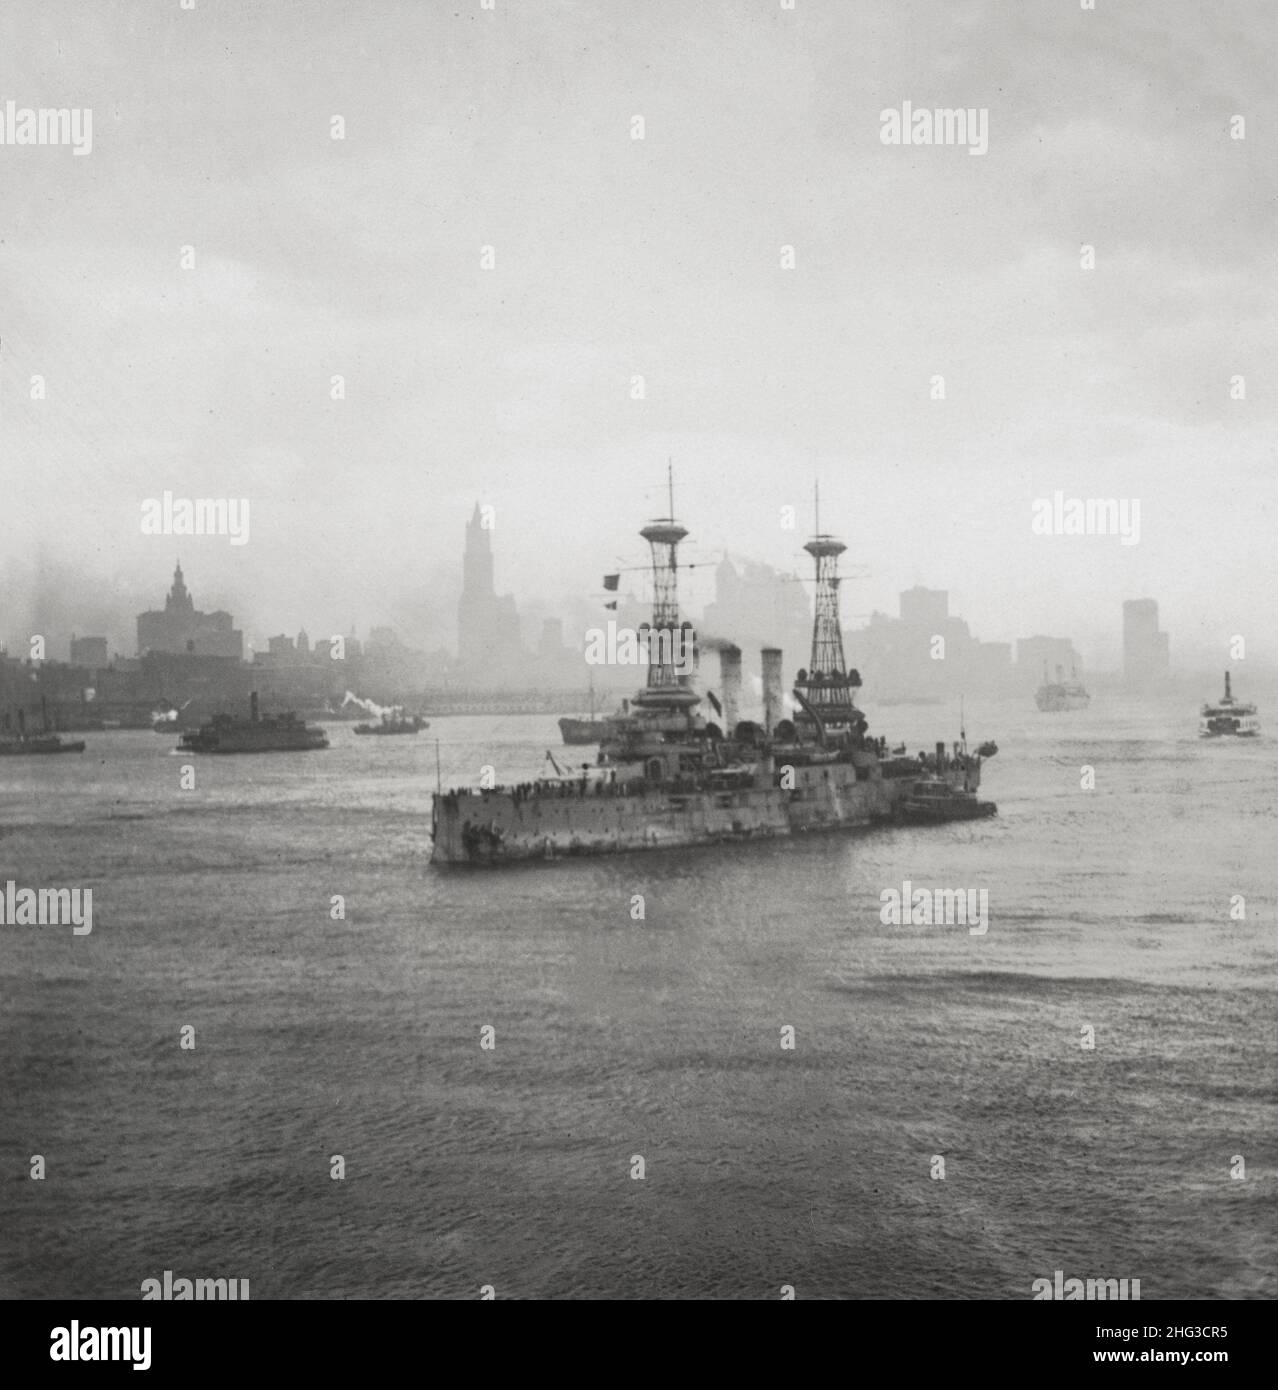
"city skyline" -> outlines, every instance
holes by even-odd
[[[284,604],[252,593],[257,565],[251,559],[228,588],[201,581],[201,592],[211,594],[209,614],[250,612],[243,621],[245,650],[265,651],[270,635],[302,629],[339,633],[391,625],[413,644],[427,650],[458,650],[457,606],[466,592],[463,567],[440,553],[429,589],[436,599],[380,586],[381,603],[362,615],[350,604],[334,623],[284,612]],[[35,633],[106,635],[113,653],[130,654],[120,632],[134,624],[98,585],[83,591],[68,567],[47,564],[43,583],[30,585],[29,611],[51,613],[54,620],[23,631],[12,622],[13,596],[9,591],[0,620],[6,626],[0,637],[12,655]],[[946,592],[984,643],[1013,645],[1029,636],[1005,621],[983,631],[970,615],[990,607],[973,598],[971,583],[914,582],[888,595],[867,571],[871,568],[850,546],[844,579],[845,631],[860,631],[878,617],[895,611],[900,595],[914,589]],[[686,548],[694,559],[681,570],[681,602],[699,612],[715,602],[714,574],[733,559],[745,568],[759,567],[794,578],[810,608],[813,578],[805,572],[802,545],[804,516],[801,510],[795,520],[789,565],[776,566],[759,556],[745,555],[737,542],[710,550],[692,529]],[[561,589],[558,597],[520,590],[512,563],[495,556],[503,590],[538,628],[549,613],[569,625],[587,625],[598,602],[598,566],[581,594]],[[1058,620],[1051,635],[1069,637],[1089,669],[1120,671],[1124,663],[1122,613],[1114,623],[1093,619],[1078,632],[1066,632]],[[1216,666],[1241,629],[1224,624],[1210,637],[1192,629],[1178,637],[1177,650],[1186,670]],[[615,548],[598,547],[598,565],[611,567],[624,558],[631,582],[642,588],[648,582],[640,544],[620,524]],[[178,565],[182,550],[198,556],[212,574],[219,570],[213,554],[192,542],[213,542],[214,537],[170,536],[164,540]],[[1278,650],[1264,647],[1256,635],[1243,632],[1252,663],[1268,672],[1278,672]],[[1151,597],[1143,591],[1101,599],[1112,610]],[[464,530],[473,528],[482,503],[472,501]],[[506,533],[488,526],[479,528],[487,539],[510,540]],[[149,603],[147,581],[140,581],[133,602]],[[539,642],[535,631],[520,631],[522,644],[533,649]],[[1162,622],[1168,623],[1166,603],[1158,599]],[[1095,544],[1099,537],[1080,537]],[[837,520],[827,515],[837,533]]]
[[[878,690],[897,698],[910,693],[927,696],[957,684],[978,691],[1019,690],[1027,673],[1037,677],[1043,665],[1121,678],[1130,689],[1155,688],[1171,679],[1199,677],[1212,663],[1169,662],[1168,633],[1160,630],[1158,600],[1143,598],[1123,601],[1120,661],[1111,669],[1088,660],[1069,635],[1040,633],[995,643],[976,635],[959,613],[950,611],[950,591],[916,585],[899,593],[896,615],[874,610],[859,624],[842,623],[853,659],[865,666]],[[465,526],[455,644],[425,653],[391,625],[372,622],[312,639],[317,651],[339,636],[358,645],[358,631],[427,655],[448,678],[467,677],[493,688],[517,683],[534,653],[545,663],[571,667],[585,643],[565,645],[563,617],[520,618],[520,596],[497,595],[491,533],[478,502]],[[768,645],[779,646],[795,669],[806,660],[812,619],[809,579],[725,552],[713,570],[714,598],[697,609],[681,595],[681,610],[696,616],[703,641],[736,643],[749,652]],[[217,656],[254,662],[309,648],[308,625],[247,641],[230,611],[197,612],[179,558],[163,610],[148,609],[136,615],[136,651],[122,651],[101,635],[73,631],[66,640],[69,664],[94,665],[73,657],[108,650],[111,662],[155,652]],[[621,608],[636,623],[647,619],[646,598],[634,596],[632,583]],[[46,633],[46,660],[61,661],[62,634],[54,633],[51,647]],[[952,646],[938,662],[927,647],[939,635]],[[597,628],[618,605],[599,594]],[[642,589],[649,575],[641,565],[628,568]],[[22,651],[8,647],[5,654],[21,659]],[[541,615],[544,606],[533,598],[533,611]]]

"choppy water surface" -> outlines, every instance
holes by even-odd
[[[1000,741],[983,789],[1001,808],[992,822],[477,871],[431,869],[429,831],[438,733],[443,778],[474,781],[489,762],[503,781],[535,775],[548,747],[563,761],[553,719],[440,719],[418,738],[362,739],[335,725],[327,753],[196,760],[198,788],[182,792],[171,741],[150,733],[89,734],[85,756],[8,761],[0,769],[0,884],[92,887],[95,929],[2,927],[0,1290],[9,1296],[138,1297],[142,1279],[163,1274],[250,1278],[253,1298],[472,1297],[487,1283],[502,1297],[774,1297],[787,1282],[803,1297],[1027,1297],[1036,1276],[1139,1277],[1143,1298],[1275,1296],[1275,846],[1278,842],[1278,742],[1199,744],[1193,708],[1142,709],[1096,700],[1089,711],[1049,717],[1015,704],[968,708],[969,734]],[[990,930],[880,924],[880,892],[908,879],[916,886],[987,889]],[[941,709],[870,707],[872,727],[917,748],[953,734]],[[46,1156],[46,1180],[26,1176],[34,1153]],[[177,1045],[185,1024],[197,1028],[194,1052]],[[1082,766],[1095,767],[1096,790],[1079,790]],[[329,1178],[333,1154],[345,1157],[345,1181]],[[346,921],[331,920],[333,894],[345,897]]]

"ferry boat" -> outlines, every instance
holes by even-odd
[[[222,754],[269,752],[300,752],[327,748],[329,743],[326,733],[320,728],[308,725],[293,712],[262,716],[259,712],[257,692],[252,692],[250,699],[250,717],[246,719],[219,713],[196,731],[185,733],[179,739],[178,750],[184,752]]]
[[[1225,692],[1217,704],[1204,703],[1200,714],[1199,735],[1204,738],[1227,737],[1257,737],[1261,732],[1256,705],[1237,701],[1232,695],[1230,673],[1225,671]]]
[[[1043,680],[1035,695],[1037,707],[1042,712],[1062,712],[1088,708],[1091,697],[1071,669],[1071,680],[1065,681],[1062,666],[1056,668],[1057,678],[1054,683],[1049,680],[1046,662],[1044,663]]]
[[[684,643],[659,641],[658,650],[694,650],[690,670],[664,658],[649,661],[645,686],[633,697],[629,715],[604,736],[595,766],[584,764],[580,773],[491,788],[440,788],[433,797],[433,863],[474,866],[851,830],[892,822],[922,778],[936,779],[962,795],[973,796],[980,784],[982,756],[967,750],[966,739],[913,756],[889,749],[887,739],[869,737],[866,715],[854,704],[861,676],[845,666],[839,617],[838,557],[847,547],[819,529],[805,547],[816,564],[817,594],[810,669],[800,669],[792,689],[793,709],[787,712],[783,696],[782,651],[767,647],[762,654],[764,718],[762,724],[738,718],[741,695],[740,650],[720,650],[722,727],[698,714],[697,655],[690,624],[680,622],[677,598],[677,547],[688,531],[674,519],[672,503],[669,515],[651,522],[639,532],[651,547],[655,597],[650,628],[663,635],[683,628]]]

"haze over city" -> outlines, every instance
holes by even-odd
[[[59,2],[0,19],[0,96],[94,109],[93,152],[6,147],[5,320],[0,335],[0,449],[10,481],[3,632],[13,651],[43,627],[101,632],[129,653],[134,615],[160,600],[179,554],[201,607],[230,609],[252,642],[305,625],[314,634],[388,622],[419,647],[454,646],[462,532],[475,500],[494,506],[497,583],[528,615],[594,600],[601,572],[644,561],[637,527],[665,509],[664,466],[674,458],[677,512],[689,528],[689,605],[712,597],[702,578],[725,551],[804,573],[813,480],[822,482],[822,523],[849,544],[845,620],[852,627],[914,583],[951,590],[953,608],[991,642],[1043,632],[1072,636],[1091,665],[1118,665],[1122,600],[1156,596],[1176,663],[1217,665],[1230,635],[1246,634],[1250,662],[1273,663],[1270,547],[1278,485],[1271,463],[1274,166],[1260,137],[1278,115],[1253,7],[1188,8],[1155,37],[1167,61],[1146,66],[1146,18],[1044,3],[998,10],[982,4],[692,8],[551,3],[489,11],[380,3],[325,10],[231,4],[150,12],[106,0],[90,9]],[[988,109],[988,151],[883,145],[879,113],[903,103]],[[163,493],[251,500],[251,540],[141,534],[141,505]],[[1059,490],[1069,497],[1140,499],[1141,537],[1033,535],[1032,503]]]

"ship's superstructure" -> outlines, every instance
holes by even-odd
[[[896,820],[924,777],[947,788],[947,800],[928,804],[936,820],[971,819],[980,780],[981,754],[968,754],[965,740],[914,756],[888,750],[886,740],[869,738],[865,716],[854,704],[860,677],[846,669],[839,618],[838,558],[846,548],[837,538],[819,531],[805,547],[815,562],[817,592],[810,667],[800,671],[793,689],[793,719],[783,705],[780,650],[763,650],[764,723],[738,720],[741,652],[726,643],[720,651],[726,730],[702,717],[696,683],[698,653],[690,624],[681,620],[678,602],[678,547],[688,532],[674,517],[672,500],[669,515],[648,523],[640,533],[652,550],[653,621],[645,627],[650,657],[644,687],[632,698],[629,716],[609,720],[595,767],[583,765],[581,774],[488,789],[438,791],[434,798],[434,863],[478,864],[678,846],[856,828]]]
[[[1225,693],[1216,704],[1204,703],[1200,716],[1199,732],[1201,737],[1255,737],[1260,735],[1260,724],[1256,705],[1235,700],[1232,694],[1230,673],[1225,671]]]

